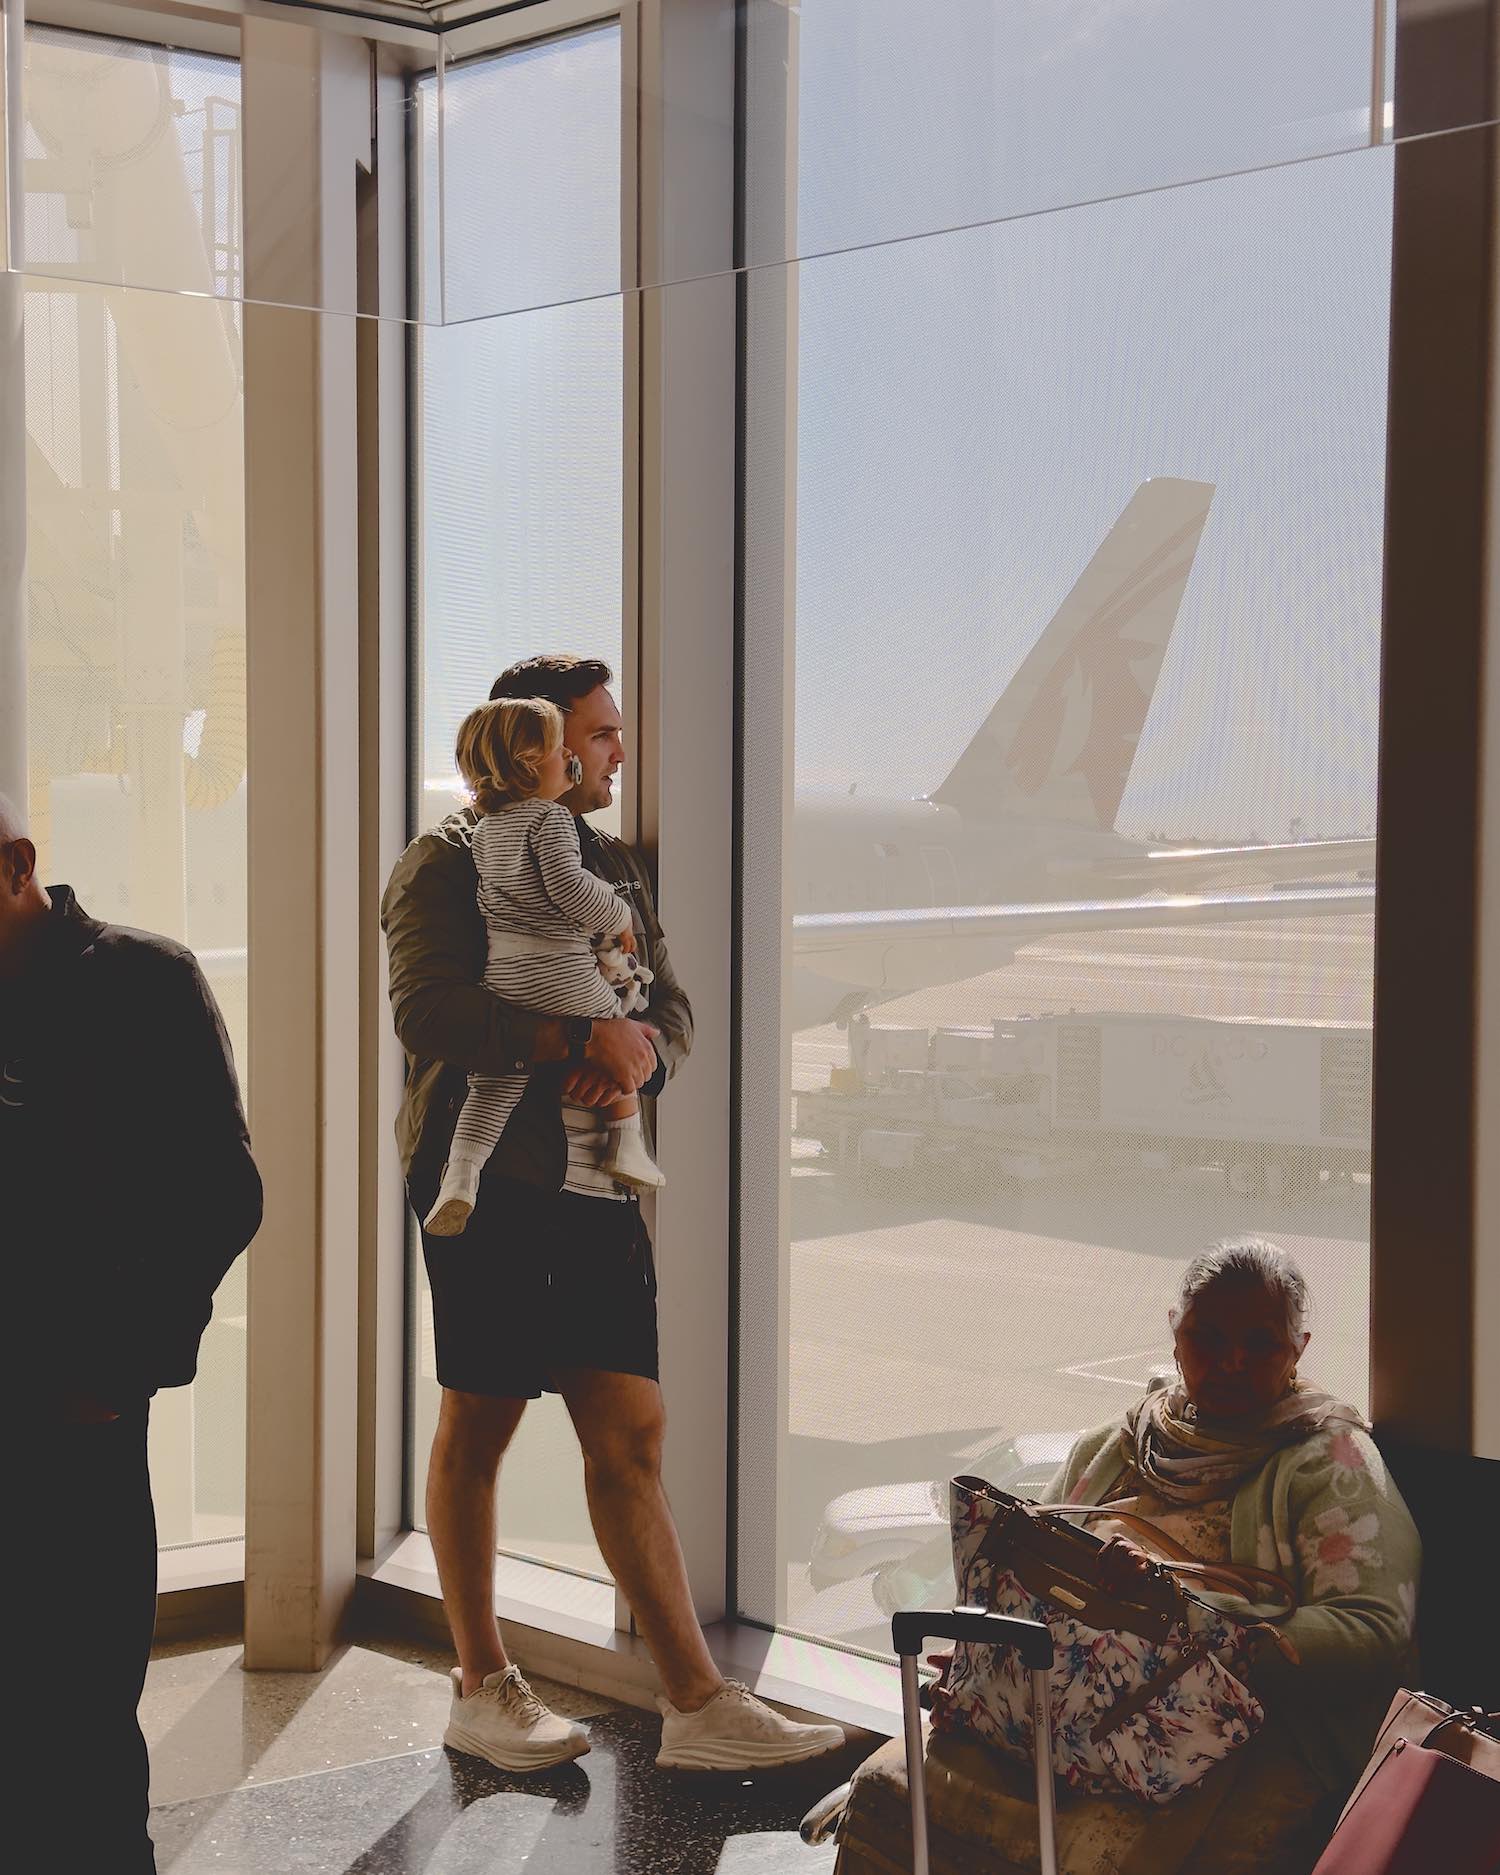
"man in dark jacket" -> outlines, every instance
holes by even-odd
[[[190,951],[171,940],[91,919],[65,884],[44,888],[36,876],[36,851],[11,803],[0,796],[0,1185],[12,1274],[23,1306],[17,1317],[37,1476],[27,1522],[45,1549],[46,1667],[25,1679],[28,1703],[19,1731],[28,1760],[16,1781],[44,1819],[56,1865],[131,1875],[156,1867],[148,1830],[148,1758],[136,1714],[153,1636],[157,1543],[145,1448],[150,1397],[158,1388],[190,1384],[218,1282],[258,1229],[262,1204],[227,1037],[217,1007]]]

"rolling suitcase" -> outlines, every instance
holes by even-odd
[[[1058,1875],[1050,1697],[1053,1642],[1045,1624],[967,1607],[948,1611],[909,1610],[892,1616],[893,1647],[900,1660],[904,1731],[912,1825],[913,1875],[930,1875],[925,1770],[922,1733],[918,1662],[927,1639],[959,1640],[1015,1649],[1029,1673],[1035,1739],[1045,1747],[1034,1751],[1042,1875]]]

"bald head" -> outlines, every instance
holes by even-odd
[[[0,975],[19,976],[36,950],[36,941],[45,926],[51,903],[36,874],[37,851],[25,828],[24,819],[13,800],[0,793]]]

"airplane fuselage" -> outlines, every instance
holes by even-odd
[[[1014,817],[982,823],[966,820],[956,809],[925,799],[900,799],[799,791],[795,804],[792,859],[794,912],[869,911],[1058,898],[1088,892],[1121,879],[1144,879],[1149,847],[1124,835],[1046,820]]]
[[[911,992],[997,970],[1012,961],[1020,944],[1059,930],[1178,923],[1216,922],[1246,916],[1277,917],[1312,903],[1299,889],[1308,879],[1370,877],[1374,843],[1362,840],[1166,848],[1118,832],[1039,815],[972,817],[933,801],[807,791],[796,798],[791,845],[793,944],[791,1000],[794,1030],[827,1023]],[[1311,907],[1318,912],[1348,909],[1346,889],[1334,888]],[[1032,918],[992,918],[990,909],[1031,907]],[[920,919],[923,910],[956,912],[953,918]],[[966,917],[965,908],[990,908]]]
[[[1125,881],[1143,876],[1149,848],[1118,833],[1045,820],[1014,817],[981,823],[967,821],[955,808],[924,799],[898,799],[809,791],[796,797],[791,852],[793,914],[881,912],[923,908],[1045,901],[1094,895],[1126,895]],[[813,952],[802,942],[793,948],[792,1027],[819,1025],[918,989],[1000,968],[1015,955],[1015,944],[995,936],[904,942],[874,931],[868,939]]]

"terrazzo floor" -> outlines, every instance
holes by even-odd
[[[532,1683],[552,1707],[586,1723],[593,1750],[577,1763],[525,1779],[498,1772],[484,1762],[439,1748],[448,1708],[447,1658],[414,1645],[368,1642],[343,1648],[320,1674],[243,1673],[238,1642],[164,1646],[154,1655],[140,1712],[153,1763],[152,1826],[160,1875],[527,1875],[829,1875],[835,1850],[802,1844],[796,1826],[811,1804],[845,1778],[878,1741],[865,1739],[814,1765],[752,1775],[716,1776],[662,1773],[654,1768],[660,1722],[648,1713],[538,1679]]]

